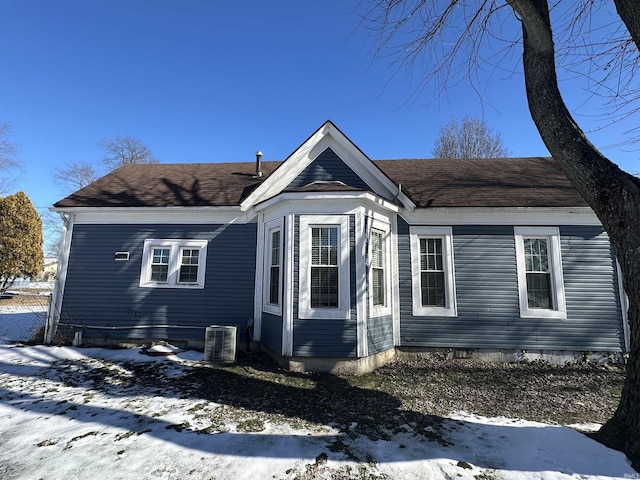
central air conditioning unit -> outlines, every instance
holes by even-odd
[[[204,350],[204,361],[214,363],[231,363],[235,362],[236,356],[236,346],[237,326],[232,326],[212,325],[206,328]]]

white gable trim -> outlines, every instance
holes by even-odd
[[[396,199],[407,209],[411,211],[415,208],[415,204],[405,195],[399,189],[368,157],[331,122],[327,121],[299,147],[258,187],[240,204],[242,211],[247,211],[252,207],[279,194],[325,150],[330,147],[342,160],[349,167],[380,196],[392,199]]]

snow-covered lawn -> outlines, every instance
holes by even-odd
[[[47,310],[46,306],[41,307],[9,306],[0,306],[0,342],[6,343],[13,342],[25,342],[31,340],[39,329],[45,325]]]
[[[381,438],[360,434],[359,417],[345,428],[331,422],[318,423],[310,413],[317,405],[296,405],[266,414],[259,392],[240,406],[204,398],[198,385],[190,386],[193,370],[211,371],[201,365],[202,353],[187,351],[168,356],[144,356],[140,350],[0,345],[0,479],[8,479],[269,479],[379,479],[565,479],[640,478],[622,454],[602,446],[574,429],[508,418],[486,418],[460,412],[440,421],[432,428],[409,423]],[[274,384],[272,392],[295,392],[295,387]],[[223,380],[226,370],[218,368],[207,381]],[[298,389],[315,388],[302,377]],[[252,384],[241,394],[252,397]],[[173,390],[167,384],[182,384],[181,389]],[[296,418],[289,412],[303,412]],[[148,372],[143,380],[138,373]],[[216,399],[227,398],[218,392]]]

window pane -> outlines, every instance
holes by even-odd
[[[547,239],[540,239],[524,239],[525,268],[527,272],[549,272],[549,265],[547,247]]]
[[[160,282],[162,283],[167,282],[168,276],[168,265],[151,265],[151,276],[150,280],[154,282]]]
[[[198,272],[199,250],[195,249],[182,249],[181,263],[178,282],[181,283],[197,283],[198,277]]]
[[[169,261],[170,249],[166,248],[154,248],[153,253],[152,264],[167,264],[168,266]]]
[[[379,232],[372,232],[371,239],[371,266],[378,268],[383,268],[383,243],[382,234]]]
[[[198,266],[196,265],[190,266],[192,265],[183,265],[180,269],[179,280],[177,280],[181,283],[197,283],[198,277]]]
[[[443,271],[442,239],[438,238],[420,238],[420,262],[422,271]]]
[[[279,305],[280,301],[279,288],[280,270],[280,266],[273,266],[270,268],[269,291],[269,304]]]
[[[446,307],[445,296],[445,289],[444,272],[433,272],[427,271],[421,273],[421,286],[422,306]]]
[[[527,283],[527,288],[528,306],[531,308],[536,308],[549,309],[553,308],[551,289],[551,281],[549,273],[526,273]]]
[[[311,308],[334,307],[338,307],[338,268],[334,267],[317,267],[311,266],[311,273],[310,283],[311,291],[311,300],[310,302]]]
[[[271,241],[271,265],[280,265],[280,230],[275,230],[277,231],[272,232]]]
[[[384,270],[382,269],[374,268],[372,271],[372,278],[371,283],[373,306],[385,306],[385,293]]]
[[[164,283],[168,281],[168,269],[170,250],[169,248],[153,248],[152,253],[152,259],[150,281]]]
[[[317,228],[312,228],[312,250],[311,255],[312,265],[325,265],[338,266],[338,252],[337,229],[336,227],[319,227]]]

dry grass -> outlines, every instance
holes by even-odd
[[[27,308],[34,307],[47,307],[49,303],[50,297],[49,295],[17,293],[4,293],[0,295],[0,307],[23,307]]]

